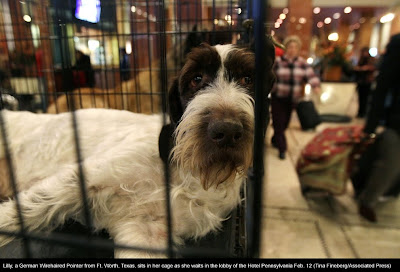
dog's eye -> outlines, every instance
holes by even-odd
[[[194,88],[195,87],[199,84],[200,84],[202,80],[202,76],[200,75],[195,76],[193,79],[192,78],[191,84]]]
[[[248,85],[252,84],[252,78],[250,77],[245,77],[241,78],[239,83],[242,85]]]

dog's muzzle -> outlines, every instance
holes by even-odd
[[[243,137],[243,126],[240,121],[232,119],[224,119],[220,120],[214,120],[209,123],[207,129],[207,135],[211,141],[221,148],[226,147],[235,147],[240,141]]]

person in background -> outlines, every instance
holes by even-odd
[[[287,144],[285,136],[285,131],[290,123],[291,114],[293,110],[304,95],[304,86],[308,83],[310,84],[314,92],[319,93],[320,91],[320,80],[315,74],[311,66],[307,63],[305,59],[299,56],[302,43],[298,36],[288,36],[283,43],[286,49],[285,53],[282,57],[277,57],[273,68],[276,76],[276,82],[271,93],[271,109],[274,133],[271,141],[273,146],[279,149],[279,159],[285,159],[285,153],[287,149]]]
[[[282,46],[275,45],[275,55],[276,57],[280,57],[280,56],[284,55],[285,52],[283,48],[282,47],[284,46]],[[278,35],[274,35],[273,37],[276,42],[280,45],[281,45],[282,41],[283,41],[282,37]]]
[[[126,53],[125,48],[121,48],[120,51],[120,69],[121,77],[122,81],[128,81],[130,77],[130,70],[129,59],[129,55]]]
[[[43,70],[43,65],[44,59],[42,46],[40,45],[35,52],[36,67],[39,86],[39,92],[41,97],[42,111],[45,113],[48,105],[47,88],[47,87],[45,78]]]
[[[370,55],[368,47],[363,47],[361,50],[359,59],[357,64],[354,68],[357,86],[358,100],[359,107],[357,117],[364,118],[366,114],[368,104],[368,100],[371,92],[371,87],[374,80],[374,70],[375,72],[374,58]]]
[[[76,53],[76,63],[74,67],[73,66],[74,85],[76,88],[85,87],[94,87],[94,73],[89,56],[84,54],[82,51],[77,50]]]
[[[374,208],[380,197],[388,193],[390,194],[390,189],[394,188],[399,185],[395,183],[400,180],[400,80],[399,76],[400,64],[400,33],[392,37],[383,56],[376,82],[376,88],[372,95],[371,106],[367,116],[366,123],[364,130],[364,140],[374,136],[375,131],[381,120],[384,120],[384,131],[376,142],[377,146],[377,154],[372,166],[370,174],[365,182],[365,184],[358,195],[359,212],[361,216],[372,222],[376,222],[377,220]]]

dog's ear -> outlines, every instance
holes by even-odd
[[[174,141],[173,140],[173,135],[175,127],[171,124],[168,124],[163,126],[159,136],[158,146],[159,148],[159,154],[164,163],[168,163],[169,161],[169,156],[173,146]]]
[[[184,46],[184,56],[185,56],[194,48],[200,45],[203,40],[200,32],[198,32],[197,27],[197,25],[194,25],[191,31],[192,32],[189,32],[186,38]]]
[[[264,49],[266,53],[266,57],[267,65],[268,69],[272,68],[273,65],[275,61],[275,45],[272,36],[268,35],[267,34],[264,40]],[[250,50],[252,50],[254,53],[255,51],[255,43],[254,39],[251,39],[249,46]]]
[[[266,87],[267,87],[267,93],[269,93],[275,83],[276,79],[276,77],[274,73],[272,68],[275,61],[275,46],[276,46],[273,39],[270,35],[266,35],[265,39],[264,40],[264,47],[263,47],[266,53],[265,56],[265,62],[267,65],[267,75],[266,79],[268,80]],[[255,43],[253,38],[248,45],[250,50],[254,52],[255,52]]]
[[[176,77],[173,82],[169,90],[168,97],[168,111],[170,116],[171,124],[175,126],[177,125],[183,114],[183,108],[181,102],[179,90],[179,77]]]
[[[159,137],[158,145],[160,158],[165,162],[163,163],[168,163],[169,159],[169,156],[174,144],[173,138],[173,134],[176,127],[183,114],[183,109],[181,103],[179,92],[179,77],[176,77],[173,82],[169,90],[168,97],[168,111],[170,118],[171,123],[163,126],[161,131]]]

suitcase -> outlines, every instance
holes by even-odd
[[[322,122],[321,121],[321,120],[313,102],[314,101],[300,101],[297,106],[296,109],[297,114],[301,125],[302,130],[306,130],[313,129]]]
[[[346,184],[351,172],[352,166],[352,156],[355,144],[359,143],[363,126],[357,125],[353,126],[343,126],[325,129],[314,137],[305,147],[302,151],[296,165],[296,170],[298,174],[303,194],[319,192],[325,192],[329,194],[339,195],[344,193],[346,189]]]
[[[324,122],[333,123],[349,123],[353,120],[352,119],[351,117],[346,115],[332,114],[321,114],[320,116],[320,120],[323,124]]]

